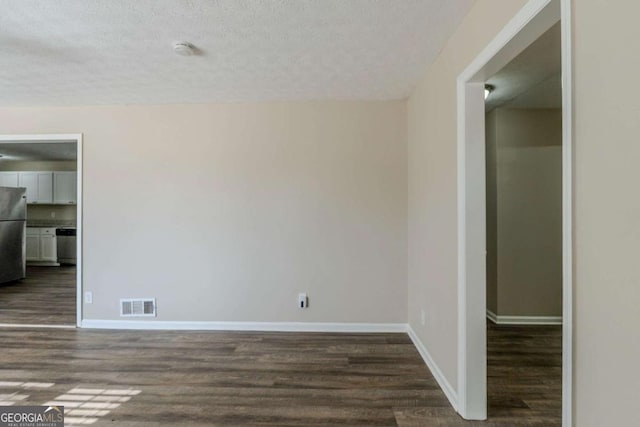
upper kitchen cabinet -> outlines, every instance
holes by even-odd
[[[70,204],[75,205],[77,201],[77,171],[23,171],[21,172],[0,172],[0,186],[9,187],[26,187],[27,204]]]
[[[17,172],[0,172],[0,187],[18,187],[18,177],[19,173]]]
[[[26,188],[27,203],[34,204],[38,203],[47,204],[53,203],[53,176],[52,172],[20,172],[18,176],[18,186]]]
[[[76,204],[77,198],[77,175],[75,171],[71,172],[53,172],[53,204]]]

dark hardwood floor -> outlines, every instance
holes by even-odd
[[[489,326],[489,367],[490,417],[489,422],[465,422],[453,410],[406,334],[257,333],[241,332],[60,330],[0,328],[0,404],[64,404],[68,425],[122,426],[243,426],[254,425],[305,426],[335,425],[368,426],[560,426],[560,408],[559,334],[555,328],[502,328]]]
[[[16,282],[0,284],[0,324],[23,324],[76,325],[76,266],[46,267],[27,266],[27,278]]]
[[[503,326],[487,321],[488,409],[489,419],[496,421],[518,419],[540,420],[541,426],[561,426],[562,394],[562,326]]]

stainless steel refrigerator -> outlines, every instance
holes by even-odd
[[[22,279],[26,277],[26,212],[27,208],[26,199],[26,188],[16,188],[0,187],[0,283]]]

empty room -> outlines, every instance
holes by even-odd
[[[640,4],[580,0],[0,0],[0,426],[6,426],[432,426],[632,426],[637,422],[640,346],[633,328],[640,323],[640,266],[640,201],[637,195],[640,122],[640,98],[633,82],[640,71],[640,57],[634,48]]]

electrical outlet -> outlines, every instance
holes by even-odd
[[[426,323],[426,314],[424,309],[422,309],[421,312],[421,325],[423,325],[423,327]]]
[[[92,292],[85,292],[84,297],[84,302],[87,304],[92,304]]]
[[[51,211],[50,216],[52,217],[50,218],[55,218],[56,216],[56,215],[55,211]]]
[[[306,293],[300,293],[298,296],[298,308],[302,309],[307,308],[308,308],[308,298]]]

